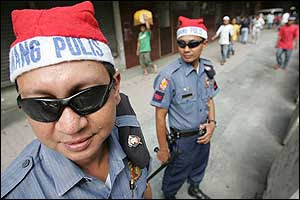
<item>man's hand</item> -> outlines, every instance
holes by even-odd
[[[138,57],[139,55],[139,51],[137,49],[136,54]]]
[[[152,190],[150,184],[151,183],[147,183],[145,192],[144,193],[144,198],[147,199],[152,199]]]
[[[201,126],[199,127],[203,129],[206,128],[206,134],[204,136],[198,137],[197,142],[200,144],[207,144],[210,140],[213,134],[215,128],[215,124],[213,123],[207,123],[200,125]]]
[[[145,14],[143,14],[144,21],[147,22],[148,20],[148,16]]]
[[[169,149],[160,149],[157,154],[157,158],[164,163],[166,163],[170,157]]]

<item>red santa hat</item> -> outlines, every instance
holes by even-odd
[[[48,66],[66,61],[79,60],[92,60],[110,62],[113,66],[114,63],[111,51],[107,44],[107,40],[102,33],[97,22],[93,5],[89,0],[72,6],[62,7],[57,7],[49,9],[37,10],[35,9],[13,10],[12,15],[13,30],[17,39],[11,44],[9,58],[10,56],[10,79],[13,83],[17,76],[25,72],[36,68]]]
[[[207,39],[207,29],[203,22],[203,20],[202,18],[198,19],[191,19],[181,16],[179,16],[178,20],[180,24],[180,26],[177,31],[177,39],[182,36],[187,35],[192,35],[199,36],[205,39]]]

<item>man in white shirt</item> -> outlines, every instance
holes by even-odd
[[[274,14],[273,13],[269,13],[267,16],[268,29],[271,29],[273,25],[274,18]]]
[[[229,24],[229,22],[230,18],[228,16],[224,16],[223,19],[223,23],[218,29],[215,35],[215,36],[212,37],[212,40],[214,40],[218,37],[220,37],[219,39],[219,43],[221,47],[221,54],[222,56],[221,65],[224,65],[225,61],[226,63],[226,58],[229,58],[229,46],[231,37],[233,33],[233,28],[231,24]]]
[[[260,34],[260,30],[264,28],[263,27],[265,23],[264,19],[259,15],[258,16],[257,14],[255,19],[253,19],[252,28],[252,39],[254,44],[257,44]]]
[[[281,25],[285,25],[288,21],[289,16],[290,16],[289,12],[287,12],[283,14],[281,22]]]

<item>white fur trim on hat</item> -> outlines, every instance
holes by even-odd
[[[13,83],[17,76],[27,71],[37,68],[55,64],[60,63],[65,61],[80,60],[90,60],[103,61],[108,62],[114,65],[114,63],[111,51],[107,44],[97,40],[82,38],[78,38],[58,36],[40,37],[40,36],[25,40],[14,45],[10,50],[9,59],[10,57],[10,79]]]
[[[177,39],[182,36],[187,35],[192,35],[199,36],[205,39],[207,39],[207,31],[202,28],[194,26],[190,26],[192,27],[183,27],[178,29],[177,32]]]

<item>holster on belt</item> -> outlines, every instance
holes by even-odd
[[[173,144],[175,141],[181,137],[189,137],[195,135],[197,135],[201,136],[205,135],[206,131],[206,129],[195,129],[185,130],[181,130],[171,127],[170,128],[170,132],[167,132],[167,137],[169,144]]]

